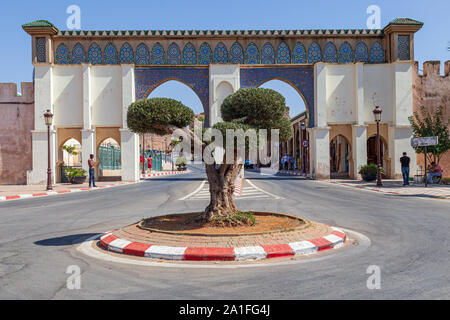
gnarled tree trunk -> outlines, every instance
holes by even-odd
[[[233,196],[235,189],[235,181],[242,168],[242,164],[221,164],[217,169],[215,164],[205,164],[206,168],[206,171],[210,187],[210,193],[211,199],[209,205],[199,218],[204,222],[209,222],[215,218],[225,218],[234,214],[238,211],[234,203]]]

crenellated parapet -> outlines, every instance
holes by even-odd
[[[34,84],[30,82],[21,82],[21,91],[18,95],[17,84],[13,83],[0,83],[0,104],[30,104],[34,103]]]

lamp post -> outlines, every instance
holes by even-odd
[[[300,124],[300,128],[302,131],[302,135],[301,133],[302,139],[302,155],[303,169],[303,173],[306,173],[306,146],[305,148],[304,142],[306,139],[305,135],[306,123],[302,122]]]
[[[142,159],[142,174],[145,174],[146,173],[145,168],[145,150],[146,152],[145,147],[145,132],[142,136],[142,150],[143,154]]]
[[[376,140],[377,156],[377,182],[376,186],[378,187],[382,187],[381,172],[381,151],[380,134],[379,123],[380,125],[382,111],[380,107],[376,105],[376,107],[373,111],[375,119],[377,126],[377,136]]]
[[[52,178],[51,161],[51,157],[50,136],[50,128],[52,124],[53,118],[53,114],[49,111],[51,110],[47,110],[44,114],[45,123],[47,127],[48,139],[48,160],[47,181],[47,191],[51,191],[53,190],[52,183]]]

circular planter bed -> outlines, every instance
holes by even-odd
[[[225,227],[218,227],[197,222],[193,218],[200,213],[176,214],[156,217],[145,219],[138,224],[139,228],[153,232],[157,232],[171,234],[220,237],[227,236],[256,235],[299,230],[307,227],[311,224],[308,221],[292,215],[266,212],[253,212],[256,221],[255,225],[251,226]]]

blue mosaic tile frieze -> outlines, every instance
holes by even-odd
[[[187,43],[184,48],[183,51],[183,64],[188,65],[193,65],[197,64],[197,55],[196,50],[193,44],[189,43]]]
[[[324,50],[323,57],[323,61],[329,63],[337,63],[338,61],[337,51],[336,46],[331,42],[329,42],[325,45]]]
[[[71,58],[69,48],[63,43],[61,44],[60,44],[56,50],[56,54],[55,59],[56,64],[71,64]]]
[[[409,36],[407,35],[399,35],[398,38],[398,59],[401,60],[410,60],[410,43]]]
[[[209,120],[209,69],[204,67],[192,68],[181,68],[159,67],[141,67],[135,69],[135,78],[136,100],[146,99],[150,93],[163,83],[173,79],[179,81],[190,87],[198,96],[205,110],[206,124]]]
[[[360,42],[356,45],[355,52],[355,62],[359,62],[368,63],[369,61],[369,55],[368,48],[366,44],[362,42]]]
[[[44,38],[36,38],[36,52],[37,62],[43,63],[41,62],[46,62],[46,39]]]
[[[118,64],[118,53],[116,47],[111,43],[109,43],[105,48],[103,57],[104,61],[103,63],[106,64]]]
[[[348,42],[345,42],[340,46],[339,51],[339,63],[343,64],[348,63],[353,63],[354,61],[353,50],[351,46]]]
[[[251,43],[247,46],[245,56],[245,63],[248,64],[259,64],[260,62],[260,56],[258,47],[253,43]]]
[[[89,48],[88,55],[88,62],[94,65],[101,64],[102,64],[103,61],[102,56],[102,51],[100,47],[97,43],[93,43]]]
[[[129,43],[124,43],[126,44],[123,44],[120,50],[120,62],[123,63],[127,63],[131,64],[134,63],[134,53],[133,49]]]

